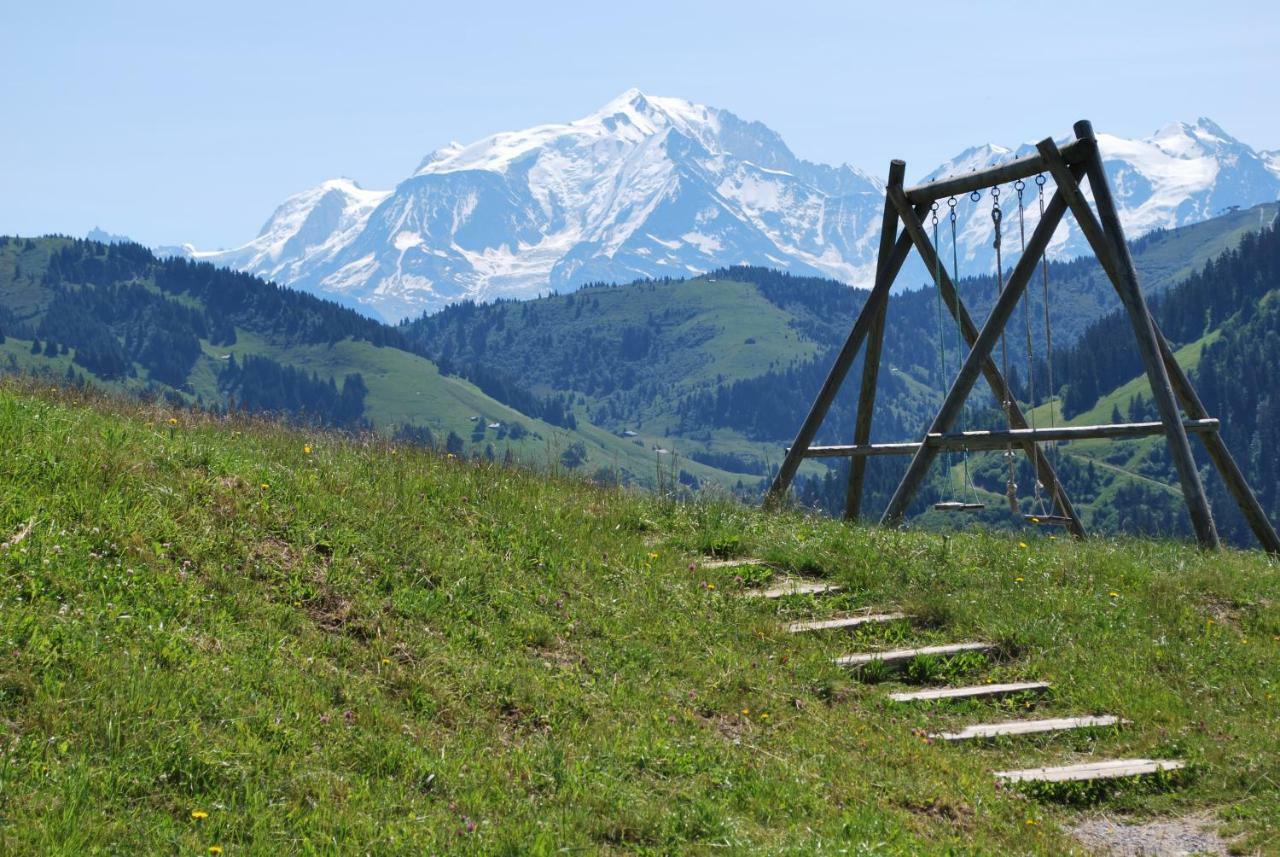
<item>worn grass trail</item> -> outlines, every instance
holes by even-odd
[[[1144,541],[1030,542],[974,534],[945,539],[705,503],[683,505],[391,445],[83,398],[82,394],[6,386],[0,399],[0,852],[7,853],[316,853],[664,853],[1065,854],[1073,844],[1059,829],[1080,810],[999,787],[989,772],[1087,752],[1100,740],[1113,755],[1187,758],[1194,774],[1177,790],[1108,796],[1108,810],[1153,813],[1211,808],[1252,848],[1280,841],[1277,569],[1263,556]],[[915,644],[984,639],[1019,657],[964,665],[995,681],[1050,680],[1054,687],[1040,714],[1109,712],[1134,722],[1123,730],[957,748],[922,737],[1029,703],[905,706],[885,698],[890,685],[853,681],[832,656],[907,641]],[[793,574],[820,575],[844,591],[771,600],[737,597],[772,569],[702,568],[703,557],[751,553]],[[926,620],[923,629],[890,622],[819,634],[789,634],[786,623],[870,608],[899,609]]]

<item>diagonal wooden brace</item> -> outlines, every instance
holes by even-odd
[[[1174,395],[1167,368],[1161,354],[1150,313],[1140,289],[1136,272],[1125,241],[1091,125],[1080,121],[1075,128],[1079,143],[1092,148],[1085,154],[1084,165],[1100,216],[1095,218],[1083,196],[1076,178],[1063,169],[1065,162],[1054,141],[1050,137],[1037,144],[1037,148],[1058,184],[1057,195],[1064,196],[1082,230],[1113,284],[1129,317],[1151,387],[1152,396],[1166,429],[1168,447],[1177,471],[1190,518],[1199,543],[1206,548],[1218,548],[1219,539]]]
[[[1264,549],[1273,554],[1280,553],[1280,538],[1219,433],[1200,436],[1208,455],[1257,539]],[[1206,419],[1209,415],[1187,375],[1177,362],[1173,350],[1153,318],[1151,322],[1163,362],[1173,389],[1188,417],[1194,420]],[[1121,276],[1115,265],[1115,259],[1105,252],[1107,242],[1102,227],[1081,193],[1075,188],[1076,193],[1068,195],[1068,205],[1108,276],[1114,282]],[[1047,146],[1046,165],[1061,186],[1059,176],[1067,174],[1062,158]]]

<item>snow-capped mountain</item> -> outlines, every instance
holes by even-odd
[[[882,180],[849,166],[828,167],[798,159],[773,130],[720,109],[630,90],[581,120],[495,135],[469,145],[452,144],[427,156],[415,172],[391,191],[369,191],[346,179],[332,180],[284,201],[253,240],[236,249],[209,252],[183,248],[192,257],[236,267],[349,304],[394,321],[462,299],[525,297],[595,281],[625,281],[641,277],[683,276],[730,264],[764,265],[866,285],[872,276],[883,191]],[[1142,141],[1099,136],[1129,234],[1202,220],[1232,205],[1250,205],[1280,196],[1280,155],[1253,151],[1204,118],[1192,125],[1175,124]],[[990,195],[977,203],[961,199],[959,246],[967,271],[991,270]],[[1030,149],[988,145],[967,150],[924,177],[954,174],[1021,155]],[[1087,250],[1075,229],[1063,226],[1051,247],[1055,256],[1071,256]],[[1036,218],[1035,185],[1027,183],[1028,230]],[[1007,187],[1001,204],[1012,214],[1013,190]]]

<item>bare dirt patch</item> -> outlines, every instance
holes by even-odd
[[[1100,854],[1118,857],[1182,857],[1186,855],[1229,855],[1228,844],[1219,834],[1213,817],[1206,812],[1192,815],[1131,823],[1110,816],[1097,816],[1084,820],[1070,828],[1070,832],[1085,845]]]

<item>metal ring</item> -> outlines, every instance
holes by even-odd
[[[1017,192],[1021,193],[1025,188],[1025,183],[1022,179],[1018,179],[1014,184],[1014,188]]]
[[[970,195],[970,200],[973,202],[977,202],[981,200],[982,193],[978,190],[973,190]]]
[[[956,197],[953,196],[948,199],[948,205],[952,210],[958,205]]]
[[[1046,183],[1046,177],[1042,174],[1038,174],[1035,179],[1036,186],[1043,188]]]
[[[990,193],[994,200],[998,200],[1000,194],[1000,190],[998,184],[990,189]]]

